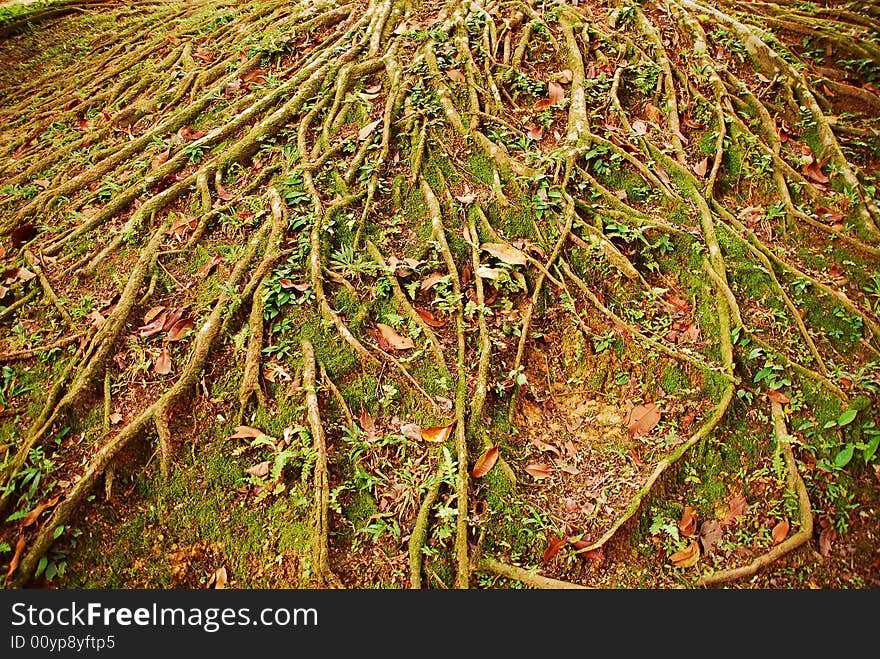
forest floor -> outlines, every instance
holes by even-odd
[[[880,587],[880,284],[877,191],[880,186],[880,15],[855,3],[652,3],[219,2],[61,2],[46,8],[0,7],[0,367],[0,566],[9,586],[48,588],[562,588],[866,589]],[[773,57],[750,51],[759,36],[772,46]]]

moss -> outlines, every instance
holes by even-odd
[[[681,392],[690,388],[690,382],[687,375],[684,370],[674,365],[669,365],[664,370],[659,382],[660,385],[667,394],[676,394]]]

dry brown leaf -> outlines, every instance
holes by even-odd
[[[457,83],[465,83],[466,79],[465,75],[460,71],[456,69],[451,69],[446,72],[450,80]]]
[[[790,525],[788,520],[782,520],[773,527],[771,534],[772,540],[774,545],[777,545],[784,541],[788,536]]]
[[[543,128],[540,126],[531,125],[526,126],[527,130],[526,136],[530,139],[536,141],[541,140],[543,135]]]
[[[552,476],[552,468],[547,463],[531,463],[525,467],[525,471],[531,475],[536,479],[540,480]]]
[[[400,431],[403,436],[416,441],[420,441],[422,438],[422,432],[420,426],[414,423],[406,423],[400,425]]]
[[[396,350],[402,350],[414,348],[414,343],[411,338],[402,336],[390,326],[382,323],[376,323],[376,327],[384,340],[390,347]]]
[[[525,254],[519,250],[509,245],[501,243],[483,243],[480,248],[505,263],[512,265],[524,265],[528,262]]]
[[[675,567],[687,568],[692,567],[699,561],[700,555],[700,549],[698,541],[694,540],[687,547],[672,554],[669,559]]]
[[[267,69],[259,68],[255,68],[246,72],[241,78],[243,83],[255,83],[262,84],[266,82],[268,73]]]
[[[783,405],[790,402],[790,397],[778,390],[768,391],[767,396],[771,402],[776,403]]]
[[[631,409],[625,422],[629,432],[630,436],[635,437],[649,433],[657,424],[661,418],[661,414],[658,407],[653,402],[646,405],[636,405]]]
[[[266,435],[263,431],[253,427],[242,425],[234,427],[234,433],[228,438],[231,439],[257,438]]]
[[[163,344],[161,351],[154,364],[154,372],[161,375],[168,375],[171,371],[171,360],[169,350],[167,344]]]
[[[708,168],[708,157],[706,157],[693,166],[693,170],[698,176],[703,177],[706,175]]]
[[[381,123],[382,119],[381,118],[370,123],[365,126],[358,132],[357,136],[360,141],[363,141],[367,139]]]
[[[721,526],[728,526],[734,524],[740,516],[742,516],[745,511],[747,502],[745,497],[742,495],[733,496],[728,503],[729,512],[727,514],[721,521]]]
[[[168,314],[167,313],[162,313],[152,321],[138,328],[140,337],[145,338],[156,334],[162,331]]]
[[[212,271],[216,266],[223,262],[223,257],[216,254],[211,257],[211,259],[200,268],[198,275],[202,278],[207,277]]]
[[[575,540],[574,537],[569,537],[568,540],[569,541],[579,557],[586,560],[590,560],[600,562],[604,560],[604,548],[600,547],[585,551],[584,550],[592,544],[588,541],[583,539]]]
[[[546,99],[541,99],[537,101],[533,105],[533,109],[536,111],[542,111],[552,106],[551,100],[544,98]]]
[[[143,319],[145,326],[158,317],[159,313],[165,310],[165,306],[156,306],[148,310]]]
[[[679,531],[685,536],[692,536],[696,532],[697,526],[697,517],[695,514],[695,509],[690,506],[685,506],[682,517],[678,524]]]
[[[108,419],[111,425],[116,425],[120,423],[123,419],[123,415],[119,412],[115,412],[109,415]]]
[[[375,421],[367,410],[362,410],[358,417],[358,421],[361,428],[367,437],[368,441],[373,441],[376,437],[376,428]]]
[[[703,548],[703,552],[707,555],[712,554],[722,535],[722,531],[721,526],[717,520],[707,520],[701,525],[700,536],[700,541]]]
[[[809,178],[816,183],[825,184],[830,182],[830,178],[822,171],[822,164],[818,162],[813,162],[802,169],[803,173]]]
[[[62,496],[58,495],[50,500],[39,504],[24,517],[22,521],[22,527],[24,528],[29,526],[34,523],[43,511],[56,505]]]
[[[184,338],[190,330],[194,329],[195,325],[192,319],[182,318],[169,328],[166,340],[169,341],[178,341]]]
[[[424,322],[428,325],[435,328],[443,327],[447,324],[446,320],[436,318],[433,313],[428,310],[418,307],[414,307],[415,310]]]
[[[557,468],[566,473],[573,475],[578,475],[580,472],[580,470],[574,466],[562,460],[557,459],[553,461]]]
[[[267,460],[256,464],[252,466],[245,469],[245,473],[258,478],[268,475],[270,469],[271,461]]]
[[[568,84],[572,81],[573,77],[573,72],[569,69],[564,69],[558,74],[557,79],[559,83],[564,84]]]
[[[661,122],[661,118],[660,111],[652,102],[647,102],[644,107],[645,117],[650,121],[654,123],[659,125]]]
[[[166,318],[162,329],[165,331],[169,331],[179,320],[183,318],[186,312],[183,307],[176,307],[170,310]]]
[[[421,429],[420,434],[421,438],[432,443],[441,443],[447,440],[453,428],[454,424],[455,423],[444,426],[434,426]]]
[[[22,555],[25,547],[25,537],[22,535],[18,540],[15,547],[14,553],[10,562],[8,571],[4,577],[8,580],[18,567]]]
[[[552,81],[548,83],[548,95],[551,105],[557,105],[562,102],[565,96],[564,88],[559,84]]]
[[[560,537],[555,534],[551,536],[550,541],[543,555],[543,562],[545,564],[558,554],[561,549],[568,543],[568,538],[564,537]]]
[[[639,120],[635,120],[637,121],[632,122],[632,129],[635,134],[641,136],[645,135],[647,132],[647,126],[644,121]]]
[[[825,557],[829,556],[834,542],[838,536],[837,532],[833,526],[825,527],[820,534],[819,539],[820,554]]]
[[[38,233],[37,229],[32,223],[28,222],[20,226],[11,232],[10,237],[13,248],[17,248],[35,238]],[[5,254],[5,248],[4,248],[4,253],[0,255],[1,259]]]
[[[495,464],[499,456],[499,450],[497,445],[489,447],[477,460],[470,474],[471,478],[481,478],[489,472]]]
[[[155,172],[157,170],[166,163],[170,156],[170,149],[166,149],[166,150],[159,152],[152,158],[151,163],[151,170]]]
[[[207,587],[209,589],[225,589],[228,582],[228,577],[226,568],[221,566],[212,575],[208,582]]]

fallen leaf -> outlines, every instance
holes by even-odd
[[[162,329],[165,331],[169,331],[179,320],[183,318],[186,312],[183,307],[175,307],[169,311]]]
[[[773,527],[771,534],[772,540],[774,545],[778,545],[788,537],[790,525],[788,520],[782,520]]]
[[[737,520],[745,511],[747,502],[745,497],[742,495],[733,496],[728,503],[729,512],[721,521],[721,526],[728,526],[734,524]]]
[[[549,543],[543,554],[543,562],[545,564],[558,554],[561,549],[568,543],[568,538],[564,537],[560,537],[554,534],[552,535]]]
[[[695,514],[695,509],[690,506],[685,506],[682,517],[678,524],[679,531],[686,536],[691,536],[696,532],[697,526],[697,517]]]
[[[152,321],[138,328],[140,337],[145,338],[156,334],[162,331],[168,315],[166,312],[161,314]]]
[[[367,410],[362,410],[358,417],[358,421],[361,428],[366,435],[369,442],[376,439],[376,428],[375,421]]]
[[[198,273],[201,278],[207,277],[212,271],[216,266],[223,262],[223,257],[216,254],[211,257],[211,259],[201,267]]]
[[[381,118],[370,123],[365,126],[358,132],[357,136],[360,141],[366,140],[381,123],[382,119]]]
[[[104,316],[98,310],[94,310],[88,314],[88,317],[91,321],[92,326],[98,328],[102,326],[105,321]]]
[[[263,431],[253,427],[241,425],[234,427],[234,433],[228,438],[231,439],[257,438],[266,435]]]
[[[111,425],[116,425],[120,423],[123,419],[123,415],[117,412],[115,412],[109,415],[108,419]]]
[[[825,527],[820,534],[819,540],[820,554],[825,557],[829,556],[831,551],[832,545],[838,536],[837,532],[833,526]]]
[[[157,318],[159,314],[167,307],[163,306],[156,306],[148,310],[144,316],[143,321],[146,327],[152,321]]]
[[[245,473],[255,477],[260,478],[265,476],[269,474],[271,462],[267,460],[256,464],[252,466],[245,469]]]
[[[568,463],[562,460],[554,460],[555,465],[562,471],[569,474],[574,475],[578,475],[580,472],[580,470]]]
[[[41,179],[37,179],[33,180],[33,183],[45,189],[51,186],[51,181],[47,179],[43,178],[39,178]]]
[[[62,496],[60,494],[52,499],[39,504],[24,517],[22,521],[22,527],[24,528],[32,525],[43,511],[56,505]]]
[[[540,480],[552,476],[552,469],[547,463],[531,463],[525,467],[525,471],[531,475],[536,479]]]
[[[715,520],[707,520],[701,525],[700,534],[700,541],[702,545],[704,553],[707,555],[714,553],[715,547],[721,539],[722,533],[721,525]]]
[[[541,140],[543,135],[543,128],[540,126],[530,125],[526,127],[528,129],[526,134],[529,139],[536,141]]]
[[[558,74],[557,79],[559,83],[563,84],[567,84],[571,82],[573,78],[573,72],[569,69],[564,69]]]
[[[778,390],[774,390],[767,393],[767,397],[771,402],[776,403],[783,405],[790,402],[790,397]]]
[[[170,355],[167,344],[163,344],[161,351],[154,364],[154,370],[157,374],[166,375],[171,372],[171,362]]]
[[[565,95],[564,88],[559,84],[552,81],[548,83],[548,95],[551,105],[557,105],[564,99]]]
[[[228,577],[226,568],[221,566],[213,574],[209,580],[207,586],[208,589],[225,589],[228,582]]]
[[[158,152],[151,160],[151,170],[155,172],[159,169],[166,163],[170,156],[170,149],[166,149],[166,150]]]
[[[655,403],[650,403],[646,405],[636,405],[630,411],[625,423],[628,429],[630,436],[635,437],[649,433],[657,424],[660,420],[661,414]]]
[[[632,123],[632,129],[635,134],[641,136],[645,135],[647,132],[647,125],[642,120],[637,120]]]
[[[497,445],[489,447],[478,459],[470,474],[471,478],[481,478],[489,472],[495,464],[499,456],[499,450]]]
[[[694,540],[687,547],[672,554],[669,559],[675,567],[687,568],[692,567],[699,561],[700,555],[700,547],[698,542]]]
[[[525,254],[519,250],[509,245],[501,243],[483,243],[480,248],[505,263],[512,265],[524,265],[528,262]]]
[[[661,122],[661,118],[660,111],[652,102],[647,102],[644,107],[645,117],[650,121],[654,123],[659,125]]]
[[[477,276],[482,279],[497,280],[501,277],[501,270],[497,268],[493,268],[486,266],[480,266],[476,272]]]
[[[434,426],[421,429],[420,436],[426,441],[437,443],[441,443],[447,440],[453,428],[454,424],[455,423],[444,426]]]
[[[268,70],[261,68],[254,68],[242,75],[242,82],[247,83],[255,83],[262,84],[267,81]]]
[[[403,436],[416,441],[420,441],[422,438],[421,429],[419,425],[414,423],[406,423],[400,425],[400,431]]]
[[[22,266],[18,268],[16,274],[16,278],[23,282],[27,282],[35,278],[37,275],[26,268]]]
[[[830,182],[830,178],[821,170],[822,165],[818,162],[813,162],[803,168],[802,170],[805,175],[816,183],[825,184]]]
[[[533,105],[533,109],[536,111],[542,111],[552,106],[552,104],[550,100],[546,98],[536,101]]]
[[[382,323],[377,323],[376,326],[384,340],[385,340],[390,347],[396,350],[402,350],[414,348],[414,343],[411,338],[402,336],[390,326]]]
[[[460,71],[456,69],[451,69],[446,72],[447,76],[454,82],[461,83],[465,83],[466,79],[465,75]]]
[[[694,171],[698,176],[703,177],[706,175],[708,168],[708,156],[693,166]]]
[[[569,541],[579,557],[586,560],[599,561],[604,560],[604,548],[600,547],[584,551],[591,543],[585,539],[576,540],[572,537],[569,537]]]
[[[190,330],[194,329],[195,325],[192,319],[182,318],[169,328],[166,340],[169,341],[178,341],[184,338]]]
[[[10,562],[8,571],[4,577],[8,580],[18,567],[21,557],[25,547],[25,537],[22,535],[18,540],[15,547],[14,553]]]
[[[431,311],[418,307],[413,307],[422,320],[428,325],[435,328],[443,327],[447,324],[446,320],[437,319]]]

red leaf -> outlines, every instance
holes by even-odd
[[[590,546],[591,543],[586,540],[574,540],[573,536],[568,538],[568,540],[572,545],[579,557],[586,560],[601,561],[604,559],[604,553],[603,546],[586,551],[581,551]]]
[[[564,88],[559,84],[552,81],[548,83],[548,95],[551,105],[557,105],[564,99],[565,95]]]
[[[25,537],[22,535],[17,541],[14,553],[9,565],[9,568],[5,576],[7,580],[15,571],[19,565],[20,559],[25,547]]]
[[[568,538],[556,536],[555,533],[551,538],[549,543],[543,554],[543,562],[545,564],[558,554],[561,549],[568,543]]]
[[[788,537],[790,526],[788,520],[782,520],[773,527],[771,534],[772,540],[774,545],[780,544],[782,542]]]
[[[542,111],[552,106],[551,100],[545,98],[539,100],[534,103],[533,108],[536,111]]]
[[[813,162],[806,166],[802,170],[805,175],[816,183],[825,184],[830,182],[830,178],[821,171],[822,164],[818,162]]]
[[[167,317],[167,312],[163,312],[153,321],[145,325],[138,328],[140,337],[145,338],[156,334],[162,331]]]
[[[34,523],[43,511],[56,505],[62,496],[59,495],[50,500],[37,505],[22,521],[22,527],[27,527]]]
[[[173,325],[177,323],[180,319],[184,317],[185,313],[185,309],[182,307],[176,307],[169,311],[162,329],[166,331],[170,330]]]
[[[447,440],[453,428],[454,424],[455,423],[444,426],[434,426],[422,429],[420,430],[421,438],[427,441],[435,443],[441,443]]]
[[[248,438],[257,438],[266,434],[264,432],[254,427],[239,425],[234,428],[234,434],[229,437],[229,439]]]
[[[625,423],[628,429],[630,436],[634,437],[647,434],[655,427],[660,420],[661,414],[655,403],[650,403],[646,405],[637,405],[631,409]]]
[[[417,307],[413,307],[417,313],[427,325],[436,328],[443,327],[447,324],[446,320],[437,319],[430,311]]]
[[[166,375],[171,372],[171,359],[167,344],[163,344],[161,351],[154,364],[154,370],[157,374]]]
[[[207,263],[200,268],[198,275],[203,278],[208,276],[216,266],[222,263],[223,259],[220,255],[215,254],[211,258]]]
[[[678,527],[681,533],[686,536],[691,536],[697,531],[697,517],[694,508],[690,506],[685,506],[682,517],[678,525]]]
[[[381,323],[377,323],[376,326],[381,335],[387,344],[392,348],[396,350],[402,350],[414,348],[414,344],[411,338],[402,336],[394,330],[391,326]]]
[[[499,456],[499,450],[497,444],[487,449],[478,459],[470,474],[471,478],[481,478],[489,472],[495,464]]]
[[[525,467],[525,471],[531,475],[536,479],[540,480],[552,476],[552,469],[547,463],[531,463]]]
[[[769,398],[771,402],[778,403],[782,405],[786,404],[790,401],[790,397],[778,390],[774,390],[767,393],[767,397]]]
[[[188,331],[194,328],[194,323],[191,319],[185,318],[181,318],[169,329],[166,341],[179,341],[186,335]]]
[[[734,524],[737,520],[745,511],[747,502],[745,497],[742,495],[733,496],[728,503],[729,508],[729,512],[725,518],[721,522],[721,526],[728,526]]]

